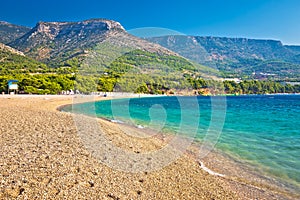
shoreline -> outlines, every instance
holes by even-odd
[[[116,197],[123,199],[134,198],[168,198],[174,197],[181,198],[253,199],[251,198],[288,199],[287,194],[279,194],[275,191],[248,185],[238,180],[232,180],[227,177],[214,176],[203,170],[193,158],[193,146],[190,154],[185,154],[173,163],[159,171],[140,174],[134,174],[116,171],[100,163],[84,148],[73,125],[73,114],[57,111],[58,107],[71,103],[72,99],[68,96],[61,97],[46,95],[39,98],[0,98],[2,119],[1,123],[10,118],[15,119],[11,126],[2,126],[1,133],[3,139],[0,143],[3,147],[0,153],[6,164],[0,166],[0,180],[0,198],[24,195],[28,198],[36,196],[43,197],[43,191],[48,191],[48,197],[63,197],[60,195],[79,195],[79,198],[97,197],[102,199]],[[130,151],[143,153],[160,148],[163,143],[155,138],[148,141],[131,138],[122,133],[117,125],[109,121],[100,120],[100,124],[107,132],[107,136],[118,145]],[[224,167],[223,158],[212,154],[203,161],[204,165],[210,169],[212,165],[218,164]],[[143,132],[143,129],[135,128],[131,131]],[[38,177],[40,181],[36,183],[34,177]],[[23,160],[22,155],[26,155]],[[41,167],[39,163],[44,163]],[[59,173],[63,171],[65,175]],[[40,156],[36,157],[37,152]],[[38,123],[40,119],[42,123]]]
[[[205,171],[209,174],[214,176],[225,177],[233,181],[237,181],[242,184],[248,184],[249,187],[267,188],[273,191],[288,195],[290,194],[298,196],[296,186],[284,179],[280,180],[275,179],[271,174],[266,174],[266,172],[260,171],[260,173],[255,171],[255,166],[248,161],[239,159],[228,152],[223,152],[222,149],[214,149],[212,153],[215,156],[220,156],[222,160],[226,160],[231,165],[230,168],[238,167],[240,172],[235,172],[233,177],[232,173],[220,173],[221,167],[212,167],[212,164],[207,165],[202,161],[197,159],[197,156],[195,156],[195,151],[200,148],[202,142],[197,139],[192,142],[192,150],[187,150],[186,154],[190,157],[192,157],[193,161],[198,163],[200,168]],[[139,125],[126,123],[128,122],[115,121],[111,119],[103,117],[96,117],[99,121],[103,120],[109,123],[118,124],[116,125],[130,127],[151,135],[151,133],[156,131],[148,128],[139,128]],[[174,136],[174,133],[169,130],[166,132],[161,133],[167,137]],[[209,159],[205,159],[204,158],[205,162],[212,163],[213,159],[211,155]],[[164,141],[164,138],[158,136],[157,139]],[[112,99],[102,99],[99,101],[106,100],[114,100]],[[294,188],[287,187],[287,185],[292,185]],[[280,188],[284,185],[281,184],[285,184],[285,188]],[[238,174],[243,174],[242,176],[238,176]],[[67,110],[62,112],[68,112]]]

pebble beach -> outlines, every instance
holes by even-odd
[[[73,114],[59,111],[59,107],[73,102],[71,96],[25,96],[17,95],[13,96],[1,95],[0,100],[0,199],[110,199],[114,200],[121,199],[294,199],[281,192],[254,184],[246,183],[230,177],[214,175],[205,170],[200,164],[213,168],[213,160],[217,158],[213,154],[208,156],[201,164],[193,157],[193,153],[186,153],[169,165],[157,171],[149,172],[133,173],[116,170],[98,161],[86,148],[78,135]],[[145,153],[159,148],[164,145],[164,141],[158,138],[142,139],[128,136],[118,127],[122,125],[99,119],[99,125],[110,140],[121,148],[137,153]],[[133,132],[142,132],[143,130],[126,127]]]

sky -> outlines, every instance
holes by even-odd
[[[79,21],[94,18],[104,18],[114,20],[120,22],[125,29],[129,30],[137,28],[150,27],[167,28],[187,35],[208,36],[243,37],[261,39],[273,39],[280,40],[285,44],[289,44],[300,45],[300,0],[192,0],[174,1],[162,0],[86,0],[31,0],[27,1],[23,0],[0,0],[0,20],[9,22],[15,24],[33,27],[39,21]]]

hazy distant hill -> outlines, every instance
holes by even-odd
[[[1,21],[0,22],[0,43],[8,44],[9,43],[13,41],[27,33],[27,32],[31,30],[32,29],[27,27],[11,24],[7,22]]]
[[[173,51],[178,52],[186,53],[186,56],[196,56],[190,53],[200,53],[192,50],[201,49],[201,53],[206,53],[207,59],[212,60],[220,60],[229,59],[233,60],[244,59],[266,59],[283,58],[290,57],[294,55],[291,50],[282,45],[281,41],[267,40],[260,40],[241,38],[212,37],[188,36],[179,35],[177,36],[165,36],[159,37],[147,38],[148,41],[154,42],[173,50]],[[183,51],[186,47],[187,52]],[[187,51],[191,48],[191,52]]]
[[[293,58],[292,61],[294,61],[296,63],[300,64],[300,46],[290,45],[286,45],[285,47],[291,50],[296,54]]]
[[[295,53],[300,55],[300,46],[290,45],[285,45],[285,47],[291,50]]]
[[[300,46],[285,46],[280,41],[270,40],[263,40],[240,38],[212,37],[188,36],[179,35],[177,36],[168,36],[147,38],[147,40],[161,45],[185,57],[198,62],[199,63],[217,68],[225,73],[229,76],[233,75],[237,77],[242,76],[250,76],[255,72],[255,76],[270,77],[279,79],[292,78],[299,78],[300,70]]]

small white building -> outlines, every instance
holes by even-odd
[[[10,94],[15,94],[18,90],[18,84],[16,84],[20,81],[16,80],[8,80],[8,93],[9,95],[11,91],[14,91]]]

